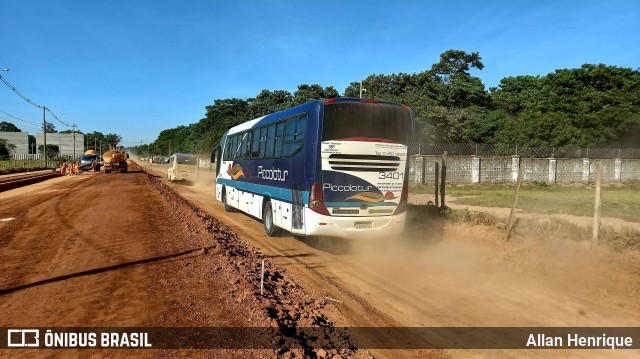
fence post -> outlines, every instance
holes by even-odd
[[[445,202],[445,189],[446,183],[447,161],[447,151],[444,151],[442,158],[442,175],[440,195],[441,195],[441,202],[440,204],[443,209],[446,207]]]
[[[518,176],[519,172],[520,162],[520,158],[517,156],[512,156],[512,165],[511,176],[513,181],[517,181]]]
[[[583,183],[588,184],[590,183],[590,162],[588,158],[584,158],[583,160],[583,164],[582,177]]]
[[[601,200],[600,196],[601,192],[601,187],[602,167],[600,161],[597,161],[595,165],[595,192],[594,215],[593,229],[592,236],[591,249],[598,246],[599,237],[600,219],[600,204]]]
[[[622,182],[621,178],[622,166],[622,162],[620,158],[616,158],[614,162],[614,180],[618,182]]]
[[[481,168],[481,159],[477,155],[472,158],[472,183],[479,183],[481,174],[480,172]]]
[[[435,163],[435,204],[436,208],[439,208],[439,164],[437,160]]]
[[[524,167],[523,163],[520,162],[518,168],[518,173],[515,191],[514,197],[511,209],[507,228],[506,241],[509,241],[513,231],[515,216],[515,212],[517,204],[520,189],[523,177]]]
[[[422,178],[421,182],[423,186],[426,182],[426,157],[424,156],[422,156]]]
[[[549,173],[548,182],[554,184],[556,183],[557,175],[556,176],[557,170],[557,159],[553,158],[549,160]]]

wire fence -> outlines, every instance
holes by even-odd
[[[491,156],[514,156],[526,158],[577,158],[600,159],[611,159],[615,158],[624,159],[640,159],[640,148],[592,148],[570,147],[536,147],[520,146],[516,144],[481,144],[449,143],[424,143],[416,142],[409,145],[409,154],[432,155],[441,155],[446,151],[448,155]]]
[[[45,162],[42,155],[38,154],[39,155],[23,155],[18,158],[0,159],[0,171],[6,171],[24,169],[41,168],[45,168]],[[73,160],[73,156],[65,155],[58,155],[54,156],[48,156],[47,164],[47,168],[56,168],[60,163],[65,162],[79,161],[80,156],[76,156],[77,158]]]

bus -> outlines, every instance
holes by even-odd
[[[219,145],[212,153],[212,162],[216,162],[216,199],[222,202],[226,211],[242,211],[262,221],[267,236],[278,236],[284,229],[294,235],[354,238],[387,237],[400,234],[404,230],[408,192],[408,145],[415,130],[415,119],[412,109],[406,105],[378,100],[346,98],[333,98],[313,101],[249,121],[229,129],[222,137]]]

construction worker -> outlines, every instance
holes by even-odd
[[[92,161],[91,166],[91,170],[94,174],[95,172],[96,162],[94,161]]]
[[[74,173],[77,175],[81,174],[79,172],[79,164],[80,163],[76,162],[74,164]]]
[[[61,168],[60,172],[62,176],[66,175],[67,165],[66,161],[61,164]]]

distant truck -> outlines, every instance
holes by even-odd
[[[127,159],[130,157],[124,151],[116,147],[112,147],[112,149],[104,153],[103,157],[104,163],[105,173],[109,173],[113,170],[118,170],[124,173],[128,172],[127,171]]]

